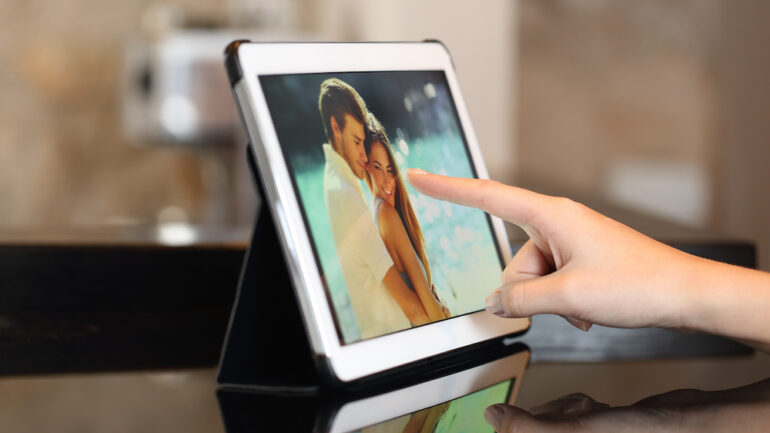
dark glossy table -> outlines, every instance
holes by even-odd
[[[0,375],[68,373],[141,369],[169,369],[211,367],[217,363],[247,244],[249,230],[196,229],[192,241],[173,243],[159,235],[156,229],[134,229],[121,231],[105,230],[0,233]],[[631,331],[594,326],[591,333],[584,333],[568,325],[558,317],[543,315],[534,318],[529,337],[536,361],[591,361],[749,354],[749,349],[731,341],[711,336],[688,335],[657,329]],[[755,249],[751,243],[700,239],[668,242],[674,246],[697,255],[749,267],[755,266]],[[515,250],[522,243],[514,241],[512,245]]]
[[[196,243],[175,245],[147,241],[147,233],[129,233],[117,243],[112,229],[102,237],[83,234],[32,236],[22,233],[0,241],[0,430],[18,432],[218,432],[224,429],[216,396],[215,369],[228,315],[249,233],[198,235]],[[723,339],[705,336],[689,336],[658,330],[615,330],[598,328],[582,334],[551,315],[535,317],[532,331],[520,339],[532,348],[532,363],[523,376],[518,404],[527,409],[570,393],[581,392],[614,406],[625,406],[654,394],[685,388],[712,390],[735,388],[770,377],[770,358]],[[673,243],[681,248],[706,256],[752,267],[755,249],[747,243],[695,241]],[[715,395],[712,408],[731,400],[755,398],[745,393]],[[757,404],[739,408],[760,417],[767,415],[767,405]],[[269,419],[264,428],[280,425]]]
[[[3,432],[96,432],[223,432],[224,428],[216,395],[215,370],[205,369],[63,375],[0,377],[0,426]],[[599,363],[532,363],[522,377],[522,385],[517,404],[528,409],[568,394],[582,392],[598,400],[616,406],[628,405],[651,395],[683,388],[714,390],[733,388],[756,382],[770,376],[770,358],[765,354],[738,357]],[[741,408],[766,419],[770,427],[770,406],[765,403]],[[713,407],[728,407],[728,397],[735,401],[735,396],[724,395],[709,403]],[[274,417],[265,420],[263,431],[271,431],[281,424]],[[296,416],[302,416],[304,407],[298,404]],[[765,389],[764,397],[770,396],[769,390]],[[745,395],[747,399],[757,396]]]

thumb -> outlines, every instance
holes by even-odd
[[[484,416],[487,422],[493,427],[496,432],[503,433],[528,433],[532,432],[536,433],[540,432],[545,433],[560,431],[558,423],[539,420],[523,410],[516,407],[504,404],[496,404],[488,407],[485,411]]]
[[[486,298],[485,302],[486,310],[501,317],[516,318],[527,317],[535,314],[552,313],[563,315],[570,315],[575,312],[569,311],[569,304],[565,299],[565,289],[568,273],[561,271],[557,271],[548,275],[505,283]]]

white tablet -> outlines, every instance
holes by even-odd
[[[478,210],[439,201],[418,193],[406,180],[406,169],[417,168],[453,176],[484,178],[488,177],[447,50],[439,43],[233,43],[227,48],[226,64],[235,96],[245,123],[265,195],[264,203],[272,213],[282,250],[294,287],[273,287],[269,290],[295,290],[317,365],[334,380],[348,382],[484,342],[523,332],[529,327],[529,319],[503,319],[484,312],[484,298],[499,286],[502,269],[512,256],[502,222]]]

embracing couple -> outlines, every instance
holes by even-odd
[[[447,318],[451,315],[435,294],[424,239],[394,158],[389,139],[379,121],[368,111],[362,98],[349,84],[332,77],[321,84],[319,99],[319,108],[328,142],[322,146],[325,159],[324,184],[324,198],[342,271],[357,320],[362,338],[369,338]],[[374,201],[369,206],[365,201],[360,180],[365,180]]]

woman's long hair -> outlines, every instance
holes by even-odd
[[[393,168],[396,187],[396,191],[394,199],[395,206],[413,247],[426,272],[428,287],[432,286],[430,267],[426,251],[424,238],[416,216],[412,207],[408,193],[392,151],[390,142],[384,128],[372,113],[367,114],[366,136],[364,141],[365,151],[369,156],[373,144],[378,141],[383,145]],[[365,178],[367,184],[372,191],[373,182],[367,170]]]

